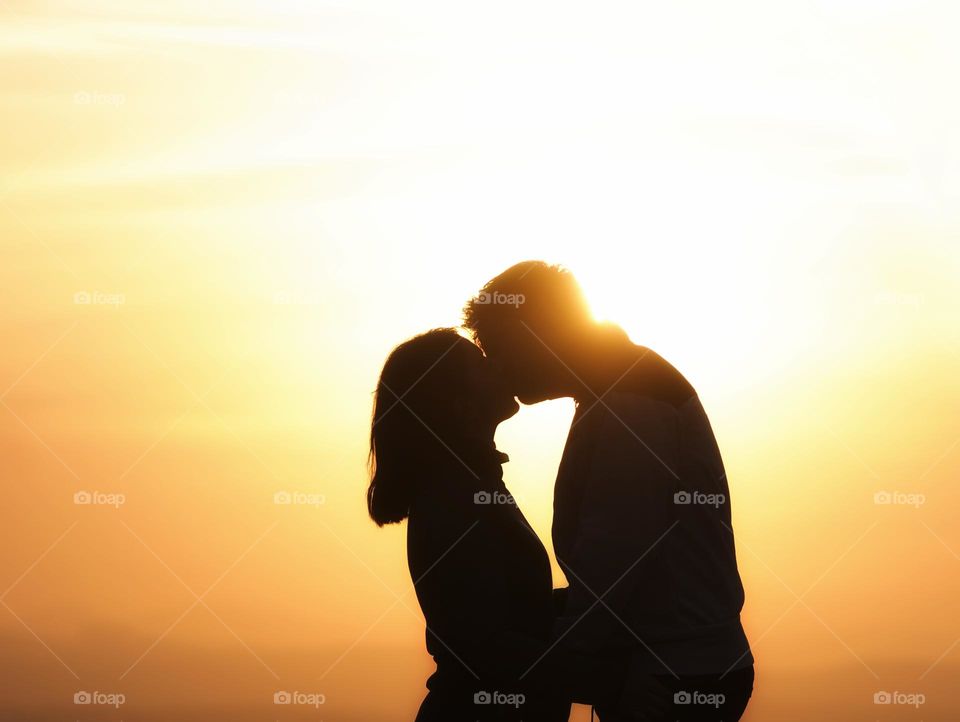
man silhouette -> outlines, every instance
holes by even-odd
[[[576,651],[602,656],[630,653],[624,694],[647,702],[649,720],[739,720],[753,688],[753,658],[739,618],[744,596],[736,561],[730,509],[730,494],[718,446],[705,412],[691,384],[655,351],[633,344],[620,327],[594,322],[576,279],[568,270],[539,261],[526,261],[513,266],[487,283],[464,309],[465,325],[523,404],[563,397],[573,397],[577,406],[556,479],[552,536],[556,555],[570,586],[558,592],[560,610],[555,629],[557,643]],[[602,722],[620,719],[614,710],[598,709]]]

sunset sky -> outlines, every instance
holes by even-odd
[[[953,2],[818,0],[800,3],[297,2],[281,0],[14,2],[0,4],[0,334],[0,470],[4,494],[0,556],[0,711],[24,719],[411,721],[432,668],[406,566],[404,526],[378,530],[365,516],[366,450],[373,387],[391,347],[427,327],[457,324],[461,306],[487,279],[517,261],[536,257],[566,265],[580,278],[596,317],[616,321],[683,371],[699,391],[725,456],[746,600],[743,618],[757,661],[757,690],[745,720],[943,720],[960,718],[960,521],[960,132],[960,9]],[[553,479],[574,406],[561,400],[523,409],[498,432],[507,484],[548,548]],[[324,695],[321,708],[273,705],[278,689]],[[879,690],[925,694],[923,707],[873,704]],[[124,694],[122,707],[73,705],[78,691]],[[276,492],[301,492],[295,505],[274,504]]]

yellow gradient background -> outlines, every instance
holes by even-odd
[[[372,389],[390,347],[426,327],[456,324],[464,300],[504,267],[529,257],[564,263],[580,277],[597,317],[612,319],[677,365],[699,389],[725,455],[747,601],[743,616],[758,662],[757,690],[746,720],[950,720],[958,718],[960,554],[960,405],[960,135],[958,8],[951,2],[507,3],[91,0],[87,2],[9,2],[0,7],[0,245],[0,469],[3,485],[0,565],[0,709],[5,720],[412,720],[431,666],[406,568],[403,527],[379,530],[364,516],[365,459]],[[565,400],[527,408],[500,429],[497,444],[511,455],[505,480],[548,547],[552,483],[573,405]],[[78,690],[125,694],[122,708],[73,705]],[[324,694],[321,708],[273,705],[278,690]],[[923,693],[923,707],[873,704],[878,691]],[[81,491],[125,495],[121,507],[74,504]],[[322,495],[322,505],[276,505],[278,490]],[[874,504],[879,491],[924,495],[922,505]]]

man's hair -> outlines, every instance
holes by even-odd
[[[486,283],[478,295],[469,300],[463,310],[464,326],[483,347],[484,335],[492,334],[509,325],[522,322],[534,329],[547,327],[558,328],[579,326],[591,320],[590,311],[578,282],[569,269],[537,260],[530,260],[515,264]]]

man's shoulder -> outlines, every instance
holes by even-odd
[[[640,423],[647,423],[653,418],[659,418],[663,419],[676,416],[679,412],[678,406],[662,398],[634,390],[614,390],[604,397],[603,412],[608,416],[620,416],[623,420],[634,419]]]

